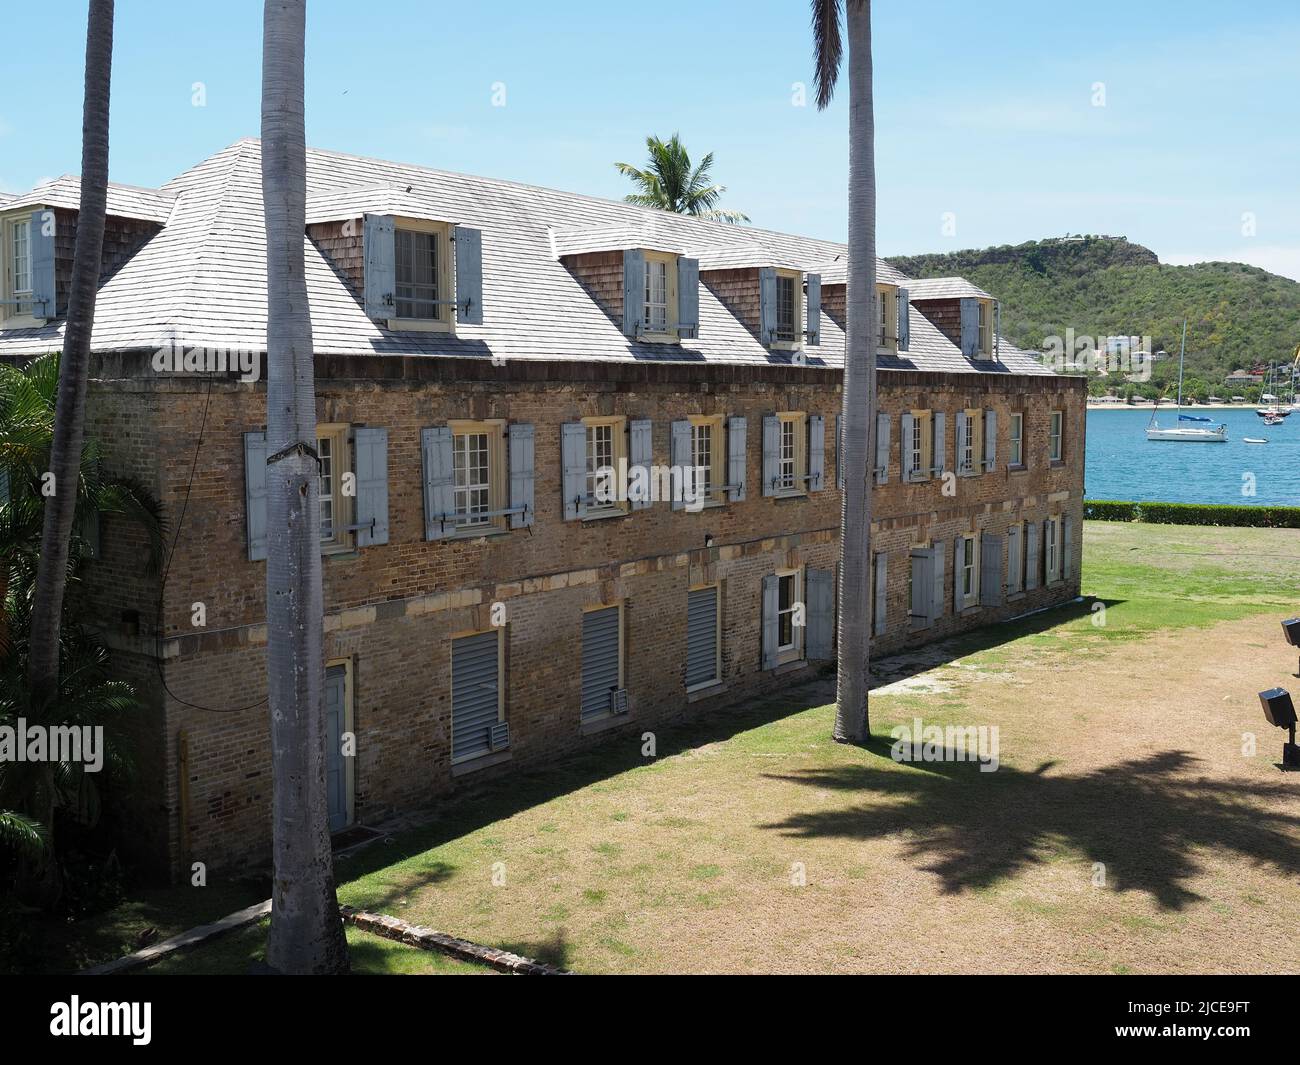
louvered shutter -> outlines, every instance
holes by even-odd
[[[806,613],[806,640],[805,655],[810,660],[822,661],[833,658],[834,605],[834,586],[832,570],[807,568],[805,576]]]
[[[452,760],[457,761],[489,753],[491,749],[491,730],[500,720],[500,628],[487,632],[453,639],[451,680],[452,698]]]
[[[946,416],[944,412],[936,411],[932,417],[933,432],[932,453],[932,467],[930,471],[930,476],[940,476],[946,471]]]
[[[652,445],[652,424],[650,420],[638,419],[630,422],[628,427],[629,435],[629,479],[633,467],[640,467],[644,469],[646,490],[642,498],[631,501],[631,510],[642,510],[651,507],[650,490],[649,491],[651,468],[653,464]]]
[[[760,341],[766,346],[772,344],[775,338],[777,321],[776,272],[774,268],[764,267],[759,269],[760,325]]]
[[[685,674],[685,685],[690,689],[718,681],[718,616],[717,587],[688,590],[686,669]]]
[[[1042,524],[1043,536],[1043,549],[1042,554],[1044,567],[1043,580],[1044,585],[1053,582],[1058,574],[1052,570],[1047,566],[1049,555],[1054,561],[1056,566],[1059,567],[1060,559],[1054,524],[1051,519],[1044,519]],[[1049,537],[1051,541],[1052,551],[1048,551]]]
[[[910,559],[911,573],[909,615],[911,629],[923,628],[930,623],[932,614],[930,601],[933,591],[933,553],[929,548],[912,552]]]
[[[1007,563],[1006,588],[1008,593],[1018,593],[1021,589],[1021,576],[1023,572],[1022,547],[1022,526],[1017,524],[1010,527],[1007,534]]]
[[[736,416],[728,419],[727,425],[728,437],[728,475],[729,499],[734,502],[744,500],[746,493],[746,466],[747,424],[744,416]]]
[[[565,520],[578,520],[585,516],[587,509],[586,493],[587,441],[586,427],[581,422],[563,423],[561,430],[562,456],[562,488]]]
[[[910,464],[912,460],[912,446],[915,428],[915,417],[909,412],[901,415],[900,424],[900,480],[907,482],[921,471],[914,471]]]
[[[774,574],[764,576],[762,584],[762,612],[761,623],[762,669],[774,669],[777,664],[777,650],[779,639],[779,577]]]
[[[508,457],[510,481],[509,507],[517,512],[510,515],[511,528],[529,527],[535,524],[535,443],[533,425],[525,423],[512,423],[507,427]],[[520,513],[517,508],[524,508]]]
[[[584,720],[602,717],[611,712],[611,693],[620,686],[620,607],[612,606],[583,613],[580,717]]]
[[[824,416],[817,414],[808,416],[808,490],[811,492],[823,490],[826,486],[825,481],[825,431]]]
[[[645,295],[645,261],[644,252],[639,249],[626,249],[623,254],[623,280],[624,314],[623,331],[626,336],[635,338],[640,334],[644,317]]]
[[[383,428],[366,427],[355,429],[354,436],[356,467],[356,503],[357,547],[366,547],[387,544],[389,539],[388,514],[388,485],[387,430]]]
[[[479,325],[483,324],[483,283],[481,230],[457,224],[453,229],[453,240],[455,252],[456,319],[461,323]]]
[[[897,295],[898,307],[898,326],[899,338],[898,345],[900,351],[910,351],[910,296],[908,288],[900,288]]]
[[[1000,606],[1003,600],[1003,583],[1002,564],[1003,558],[1002,537],[985,533],[981,537],[981,557],[979,577],[980,606]]]
[[[679,337],[696,338],[699,334],[699,260],[680,255],[677,260],[678,274],[678,317]]]
[[[450,536],[456,529],[451,518],[454,512],[454,474],[451,431],[447,425],[423,429],[421,434],[423,469],[423,488],[426,540],[435,540]]]
[[[964,607],[965,600],[964,589],[964,576],[966,541],[965,537],[959,536],[954,540],[953,589],[953,616],[959,616]]]
[[[890,416],[884,412],[877,412],[876,419],[875,463],[874,475],[876,485],[882,485],[888,483],[888,474],[890,450]]]
[[[31,315],[38,319],[52,319],[58,316],[55,263],[56,220],[53,210],[46,208],[38,208],[32,212],[29,228],[29,257],[32,292]]]
[[[363,278],[366,317],[377,320],[387,320],[395,315],[395,224],[392,216],[366,214],[364,218],[363,237]]]
[[[249,561],[263,560],[267,558],[268,548],[268,532],[267,459],[266,436],[264,432],[249,432],[244,435],[247,548]]]
[[[1026,555],[1024,589],[1028,591],[1036,589],[1039,583],[1039,530],[1037,522],[1028,522],[1025,526],[1026,545],[1025,545]]]
[[[930,605],[932,622],[939,620],[944,614],[944,591],[945,585],[944,578],[946,545],[941,541],[936,541],[931,549],[933,564],[932,578],[933,584]]]
[[[684,486],[688,478],[694,480],[694,471],[692,463],[692,426],[690,420],[674,420],[670,426],[670,459],[672,466],[681,471],[682,482]],[[675,498],[672,501],[672,510],[682,510],[685,506],[685,499]]]
[[[887,553],[882,551],[876,553],[874,559],[874,634],[879,636],[885,634],[887,622]]]
[[[985,409],[984,414],[983,455],[985,472],[992,472],[996,465],[997,426],[997,412],[992,409]]]
[[[960,300],[960,323],[961,353],[968,358],[972,358],[976,356],[979,350],[979,333],[978,302],[976,298],[967,297]]]
[[[773,415],[763,417],[762,430],[762,496],[775,496],[777,492],[776,482],[779,463],[779,450],[780,428],[779,418]]]
[[[811,346],[820,346],[821,287],[821,279],[819,274],[809,273],[806,278],[807,343]]]

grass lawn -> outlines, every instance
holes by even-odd
[[[864,749],[832,743],[833,686],[829,678],[727,710],[702,711],[657,731],[658,758],[641,756],[641,729],[563,764],[467,790],[438,808],[434,823],[338,861],[340,901],[584,972],[1202,972],[1299,971],[1292,930],[1300,899],[1300,776],[1278,772],[1282,734],[1265,724],[1255,692],[1287,681],[1297,664],[1277,622],[1296,611],[1300,532],[1089,522],[1084,530],[1084,592],[1100,601],[1063,608],[878,663],[870,714],[876,737],[919,716],[926,724],[999,727],[1001,767],[987,774],[971,763],[896,763],[884,738]],[[477,970],[352,931],[354,966],[365,971]],[[243,971],[265,940],[256,926],[151,971]],[[96,919],[93,940],[72,925],[66,937],[82,958],[151,921],[170,934],[153,909]],[[253,899],[231,899],[225,913]]]

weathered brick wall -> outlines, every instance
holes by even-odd
[[[714,295],[756,338],[760,338],[761,319],[760,308],[759,270],[755,267],[718,270],[701,271],[700,280]]]
[[[345,280],[359,300],[364,297],[364,258],[363,245],[364,223],[361,218],[312,224],[307,226],[307,235]]]
[[[489,628],[491,603],[507,605],[506,713],[511,726],[510,761],[482,772],[503,774],[591,743],[579,723],[578,669],[582,607],[624,600],[630,719],[618,725],[633,743],[647,726],[787,683],[760,668],[761,578],[785,565],[834,568],[838,555],[839,494],[834,489],[833,417],[840,404],[839,374],[810,368],[520,364],[499,368],[480,362],[318,358],[318,419],[385,426],[389,433],[389,544],[325,561],[326,657],[353,663],[356,816],[362,822],[429,800],[454,785],[449,752],[449,660],[452,635]],[[164,767],[145,792],[173,864],[183,859],[176,742],[183,729],[189,741],[188,857],[219,865],[263,856],[269,835],[270,773],[265,698],[264,564],[246,561],[242,432],[264,425],[264,385],[214,383],[200,458],[166,591],[164,659],[168,687],[185,703],[167,698],[150,758]],[[894,414],[889,484],[874,491],[876,549],[889,551],[890,625],[877,650],[909,645],[1075,595],[1078,571],[1062,585],[913,634],[907,627],[907,557],[912,544],[974,528],[1003,532],[1009,522],[1082,511],[1083,389],[1072,379],[885,372],[880,375],[881,408]],[[562,521],[559,426],[587,414],[621,414],[652,419],[655,462],[669,462],[669,421],[692,413],[745,414],[749,420],[747,500],[692,515],[661,504],[622,517],[579,523]],[[419,430],[460,417],[500,417],[535,425],[537,523],[533,529],[477,541],[424,542]],[[208,382],[146,375],[127,356],[117,368],[119,380],[96,382],[91,406],[96,430],[118,436],[111,458],[157,486],[174,520],[186,491]],[[955,409],[979,406],[999,409],[999,471],[957,482],[957,495],[945,498],[939,484],[902,485],[898,473],[897,414],[919,406],[949,411],[947,456],[952,463]],[[765,499],[760,488],[762,415],[787,408],[826,414],[828,489],[797,502]],[[722,581],[724,691],[689,702],[682,682],[686,589],[704,579]],[[105,530],[105,559],[94,565],[90,603],[123,651],[143,656],[154,644],[119,624],[120,603],[147,601],[157,590],[139,577],[138,561],[116,522]],[[1007,411],[1025,411],[1028,471],[1005,473]],[[1066,463],[1047,469],[1047,411],[1066,410]],[[206,604],[207,625],[197,630],[189,623],[194,601]]]
[[[561,263],[566,267],[601,308],[621,329],[624,315],[623,251],[607,251],[603,252],[591,252],[562,256]]]

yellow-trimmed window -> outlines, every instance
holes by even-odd
[[[993,300],[977,300],[978,310],[978,319],[979,355],[987,357],[993,354]]]
[[[506,528],[506,518],[500,512],[505,509],[508,492],[505,453],[504,420],[479,421],[457,420],[449,423],[452,440],[453,496],[454,527],[457,534],[478,534]]]
[[[725,421],[723,415],[692,415],[689,420],[691,427],[691,465],[701,472],[700,496],[705,505],[721,504],[724,498],[722,489],[726,482],[727,466]]]
[[[960,582],[962,608],[978,605],[979,595],[979,540],[975,533],[961,535],[959,541],[962,546],[962,555],[955,578]]]
[[[805,607],[803,601],[802,570],[777,570],[778,584],[778,622],[777,649],[778,663],[801,660],[803,654],[805,624],[804,619]]]
[[[642,311],[643,339],[654,340],[677,340],[678,308],[678,270],[676,255],[646,250],[644,254],[645,270],[645,289]]]
[[[803,334],[803,282],[801,274],[796,271],[777,269],[776,274],[776,306],[774,339],[776,343],[796,347],[800,345]]]
[[[803,495],[807,488],[807,416],[805,412],[777,412],[778,423],[776,479],[776,495]]]
[[[0,261],[3,265],[3,284],[0,288],[0,298],[8,302],[0,303],[0,320],[7,318],[26,318],[32,314],[31,298],[33,287],[32,248],[32,235],[33,215],[28,213],[7,217],[0,225]]]
[[[1049,458],[1051,462],[1058,463],[1063,461],[1063,411],[1050,411],[1049,432]]]
[[[902,440],[904,468],[904,481],[919,481],[929,479],[933,458],[933,441],[932,412],[928,410],[911,410],[912,422],[910,439]]]
[[[898,350],[898,286],[878,284],[876,288],[879,313],[878,334],[878,350],[882,353],[896,354]]]
[[[957,456],[958,472],[965,475],[978,475],[983,469],[983,412],[979,409],[971,408],[958,412],[958,417],[963,419],[963,431],[964,445]]]
[[[454,304],[451,229],[449,223],[399,217],[395,220],[394,239],[395,299],[394,318],[400,321],[402,329],[452,330]]]
[[[586,433],[586,474],[585,491],[588,501],[586,516],[590,518],[608,514],[625,512],[628,508],[627,501],[614,498],[618,474],[627,457],[627,433],[626,418],[622,416],[600,416],[582,418]]]
[[[325,424],[317,426],[317,449],[319,460],[319,503],[320,543],[323,551],[338,551],[349,550],[354,542],[348,527],[351,523],[355,493],[351,459],[350,426],[346,424]]]

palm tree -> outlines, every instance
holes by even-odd
[[[327,814],[323,696],[323,603],[319,524],[319,495],[313,353],[304,269],[306,166],[304,111],[305,0],[265,0],[262,99],[262,177],[267,257],[267,482],[269,533],[266,592],[268,633],[267,662],[273,774],[273,899],[267,965],[285,974],[332,974],[348,972],[348,952],[335,889]]]
[[[710,183],[710,172],[714,155],[709,152],[692,171],[690,156],[675,132],[667,143],[652,135],[646,141],[649,157],[647,166],[644,170],[622,162],[614,164],[621,174],[631,179],[641,191],[626,196],[624,201],[636,205],[733,224],[749,222],[749,217],[739,212],[716,209],[716,205],[727,188]]]
[[[109,107],[112,59],[114,0],[90,0],[85,65],[80,193],[71,284],[49,468],[54,477],[54,494],[45,501],[41,547],[31,622],[28,680],[33,700],[38,704],[55,696],[58,688],[60,649],[59,637],[70,542],[75,514],[81,460],[91,340],[105,226],[109,145]]]
[[[874,342],[877,326],[875,220],[876,214],[870,0],[847,0],[848,76],[850,93],[847,305],[842,418],[846,473],[842,504],[837,673],[837,712],[833,735],[836,741],[862,743],[870,736],[868,714],[870,513],[871,503],[868,475],[873,466],[876,377]],[[815,81],[818,109],[825,109],[831,101],[840,68],[843,49],[840,30],[841,0],[812,0],[812,24],[815,46]]]

